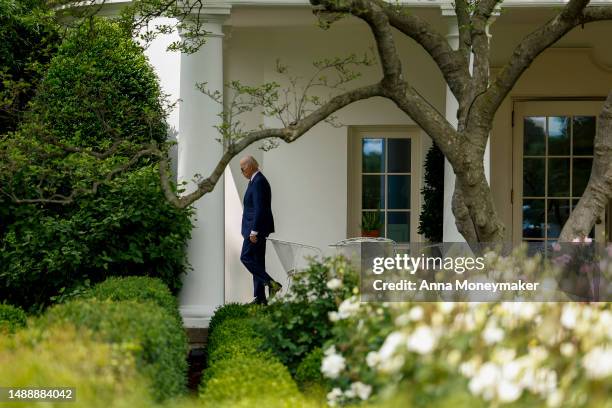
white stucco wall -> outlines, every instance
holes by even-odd
[[[314,245],[328,252],[328,245],[347,237],[347,153],[348,127],[337,128],[322,122],[291,145],[281,142],[279,147],[265,153],[258,151],[256,155],[272,187],[276,232],[272,237]],[[353,52],[363,54],[373,43],[367,28],[360,24],[347,24],[324,31],[315,26],[313,17],[311,25],[294,27],[256,28],[232,28],[226,40],[226,80],[239,79],[250,84],[283,80],[274,70],[277,58],[290,67],[292,74],[306,77],[314,72],[312,62],[323,57],[343,56]],[[226,226],[234,226],[232,230],[226,229],[226,300],[245,300],[251,297],[250,275],[239,262],[240,240],[236,220],[241,217],[237,206],[231,204],[232,212],[228,210],[227,200],[236,201],[236,196],[228,196],[228,189],[226,195]],[[444,107],[444,85],[438,72],[424,52],[408,41],[399,41],[407,78],[413,78],[413,85],[443,113]],[[374,98],[345,108],[338,113],[338,122],[347,125],[405,125],[414,123],[392,103],[381,98]],[[284,272],[273,249],[268,246],[267,261],[269,271],[277,280],[284,281]],[[376,82],[381,77],[379,67],[367,67],[362,69],[364,76],[350,86]],[[241,200],[246,184],[235,160],[231,166],[234,184]],[[248,123],[253,127],[261,123],[262,117],[252,114]],[[266,120],[266,125],[279,125],[273,121]],[[424,142],[423,151],[429,147],[430,142]]]

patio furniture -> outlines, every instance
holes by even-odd
[[[320,248],[306,244],[272,238],[267,237],[267,240],[273,245],[281,264],[287,275],[287,282],[286,289],[282,290],[286,293],[290,287],[294,276],[307,267],[305,259],[306,256],[322,256],[322,252]]]

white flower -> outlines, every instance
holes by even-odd
[[[521,396],[522,392],[522,388],[516,384],[505,380],[503,380],[498,383],[497,388],[497,396],[499,401],[503,403],[509,403],[517,400]]]
[[[381,348],[378,352],[381,360],[388,360],[395,352],[398,347],[404,342],[406,338],[404,333],[398,332],[393,332],[388,335],[383,344]]]
[[[334,279],[329,280],[326,285],[328,289],[334,290],[342,287],[342,282],[341,280],[337,278],[332,278]]]
[[[345,366],[345,359],[340,354],[336,354],[335,347],[332,346],[331,348],[325,351],[325,356],[322,361],[321,368],[321,372],[327,377],[333,379],[337,378],[342,371],[344,370]]]
[[[586,371],[587,377],[594,379],[602,379],[612,375],[612,348],[599,346],[594,348],[583,357],[582,364]]]
[[[372,368],[379,364],[380,362],[380,358],[379,354],[375,351],[372,351],[367,354],[366,358],[366,362],[368,366]]]
[[[407,346],[408,350],[413,351],[419,354],[428,354],[435,348],[437,340],[432,330],[427,326],[421,325],[414,331],[407,341]]]
[[[505,332],[494,323],[489,323],[483,331],[482,334],[484,340],[486,344],[491,345],[503,340]]]
[[[327,395],[327,399],[328,403],[330,406],[334,406],[337,404],[337,400],[343,395],[343,393],[341,389],[336,387],[331,390]]]
[[[578,315],[578,311],[576,307],[571,304],[564,305],[561,317],[561,321],[562,325],[568,329],[572,329],[576,326]]]
[[[346,319],[350,317],[358,312],[360,307],[360,303],[354,295],[353,297],[346,299],[339,305],[337,315],[337,319]]]
[[[371,386],[358,381],[351,384],[351,390],[353,394],[360,398],[362,400],[367,400],[371,394],[372,388]]]
[[[415,306],[414,308],[413,306],[409,312],[409,316],[412,321],[419,321],[423,318],[424,314],[423,308],[420,306]]]
[[[561,406],[564,401],[564,397],[563,393],[559,390],[556,390],[550,394],[547,399],[547,406],[551,408],[556,408]]]
[[[439,310],[443,313],[451,313],[455,306],[456,305],[452,302],[439,302],[438,305]]]
[[[396,355],[386,360],[382,360],[378,367],[379,372],[387,374],[393,374],[399,371],[403,366],[405,362],[405,359],[403,355]]]
[[[576,348],[572,343],[562,343],[560,347],[560,353],[565,357],[571,357],[575,354]]]
[[[501,373],[500,369],[495,363],[488,362],[483,364],[470,381],[468,385],[470,392],[475,395],[481,395],[486,399],[490,399],[493,397],[492,390],[499,381],[501,377]]]
[[[328,317],[331,322],[335,322],[339,320],[340,320],[340,316],[339,316],[338,312],[332,311],[330,312],[328,312]]]

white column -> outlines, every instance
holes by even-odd
[[[222,145],[216,140],[220,137],[214,126],[220,123],[219,113],[223,107],[201,92],[196,87],[196,83],[206,82],[211,91],[223,91],[223,41],[222,24],[229,14],[228,8],[214,15],[199,16],[205,21],[204,28],[209,34],[206,42],[197,53],[181,55],[180,112],[179,124],[180,128],[178,151],[178,180],[189,182],[186,193],[194,190],[195,185],[192,179],[197,174],[207,178],[222,155]],[[194,227],[187,251],[189,262],[193,268],[183,280],[183,287],[179,297],[181,314],[186,327],[207,327],[215,308],[224,303],[224,180],[221,178],[212,192],[205,195],[195,203]]]
[[[167,48],[170,44],[180,39],[178,32],[174,32],[169,34],[158,34],[144,51],[159,78],[159,82],[162,92],[168,95],[169,102],[173,103],[178,101],[180,97],[180,67],[181,53],[174,51],[168,51]],[[169,139],[175,141],[179,131],[179,108],[177,104],[169,114],[167,120],[169,127]],[[170,152],[172,168],[172,173],[176,178],[177,170],[177,149],[175,145]],[[150,25],[159,25],[164,24],[171,25],[177,22],[173,19],[163,17],[154,19]]]
[[[452,199],[455,183],[455,175],[451,165],[447,159],[445,159],[444,178],[444,194],[443,217],[443,242],[461,242],[466,241],[457,229],[454,215],[452,211]],[[447,33],[446,37],[451,47],[456,50],[459,44],[459,33],[457,19],[454,12],[454,7],[442,7],[442,13],[447,23]],[[447,121],[456,129],[458,124],[457,113],[459,106],[458,102],[447,84],[446,89],[446,105],[445,116]]]

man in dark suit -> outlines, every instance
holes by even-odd
[[[255,299],[252,303],[259,304],[267,304],[265,286],[268,286],[271,298],[279,291],[282,286],[270,277],[266,271],[265,264],[266,238],[269,234],[274,232],[274,222],[271,207],[271,189],[267,180],[259,170],[257,161],[251,156],[246,156],[239,161],[242,174],[250,181],[244,196],[244,203],[241,232],[244,239],[241,254],[241,261],[253,276],[254,293]]]

